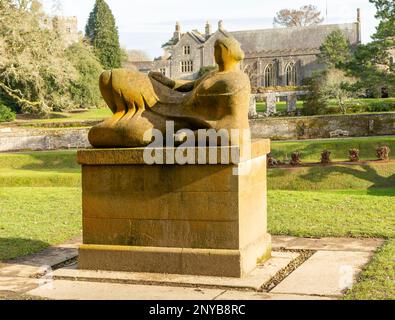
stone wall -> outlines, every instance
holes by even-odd
[[[0,128],[0,152],[31,150],[33,151],[48,150],[67,149],[72,148],[86,148],[90,146],[87,136],[89,129],[72,129],[52,130],[48,129],[44,130],[40,129],[31,129],[9,128]]]
[[[337,130],[346,131],[350,137],[376,136],[387,135],[395,135],[395,113],[385,113],[381,114],[349,115],[314,117],[282,118],[268,118],[254,119],[250,120],[253,138],[269,138],[273,140],[286,140],[330,138],[332,133]],[[86,148],[90,146],[87,136],[90,128],[76,129],[27,129],[0,127],[0,152],[31,150],[35,151],[44,150],[51,150],[73,148]]]
[[[327,116],[308,117],[286,118],[268,118],[254,119],[250,121],[253,136],[256,138],[268,138],[276,140],[311,139],[330,138],[332,132],[339,130],[346,131],[350,137],[378,136],[383,135],[395,135],[395,113],[383,113],[381,114],[365,114],[349,115]]]

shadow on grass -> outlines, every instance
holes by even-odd
[[[395,174],[389,177],[385,177],[379,174],[376,169],[369,165],[360,165],[361,170],[356,169],[351,166],[337,166],[319,167],[311,168],[308,173],[302,176],[302,178],[310,181],[311,182],[321,182],[327,178],[330,174],[336,174],[351,175],[359,179],[367,181],[373,184],[369,189],[369,194],[376,195],[395,195],[390,192],[390,194],[382,191],[374,191],[377,189],[391,188],[395,188]]]
[[[0,238],[0,261],[10,260],[15,259],[31,254],[36,253],[50,246],[48,243],[38,240],[19,238]]]
[[[71,173],[81,169],[77,162],[77,157],[75,152],[57,151],[59,152],[36,152],[28,153],[32,160],[32,163],[25,165],[21,167],[22,170],[43,171],[54,170],[60,172],[67,173]]]

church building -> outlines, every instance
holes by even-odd
[[[236,38],[240,43],[246,55],[242,68],[250,77],[253,87],[290,86],[301,85],[304,79],[311,76],[313,72],[324,67],[318,63],[317,56],[320,47],[330,33],[340,29],[353,48],[361,42],[361,27],[360,10],[358,9],[357,21],[353,23],[341,24],[317,25],[304,27],[276,28],[257,30],[234,31],[230,32],[226,31],[223,22],[219,21],[217,29],[214,33],[210,24],[206,24],[204,33],[194,30],[183,33],[180,24],[176,24],[173,36],[163,47],[165,51],[164,57],[154,60],[149,68],[145,65],[143,71],[147,72],[151,70],[159,71],[169,77],[177,79],[196,79],[202,67],[214,66],[214,43],[220,37],[230,35]]]

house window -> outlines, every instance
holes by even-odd
[[[181,72],[184,73],[189,73],[193,72],[193,61],[191,60],[187,61],[182,61],[181,64]]]
[[[188,45],[186,46],[184,46],[183,49],[184,55],[190,55],[191,51],[191,47]]]
[[[166,69],[164,68],[160,68],[159,72],[160,70],[160,74],[161,73],[164,75],[166,75]]]
[[[263,85],[266,87],[268,87],[275,86],[277,81],[276,80],[276,69],[274,64],[273,63],[269,63],[271,64],[267,65],[264,71],[264,81]]]
[[[69,27],[66,28],[67,32],[67,33],[71,33],[71,28]]]
[[[285,71],[286,75],[286,85],[289,86],[293,86],[297,84],[297,76],[296,67],[295,63],[292,62],[288,64]]]

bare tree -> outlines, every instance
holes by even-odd
[[[315,25],[321,24],[325,18],[321,17],[321,13],[316,6],[312,5],[306,5],[298,9],[283,9],[278,12],[277,13],[274,19],[274,25],[289,27],[297,27]]]
[[[129,50],[128,53],[128,60],[133,62],[144,61],[149,61],[151,60],[149,56],[145,51],[141,50],[133,49],[135,50]]]

